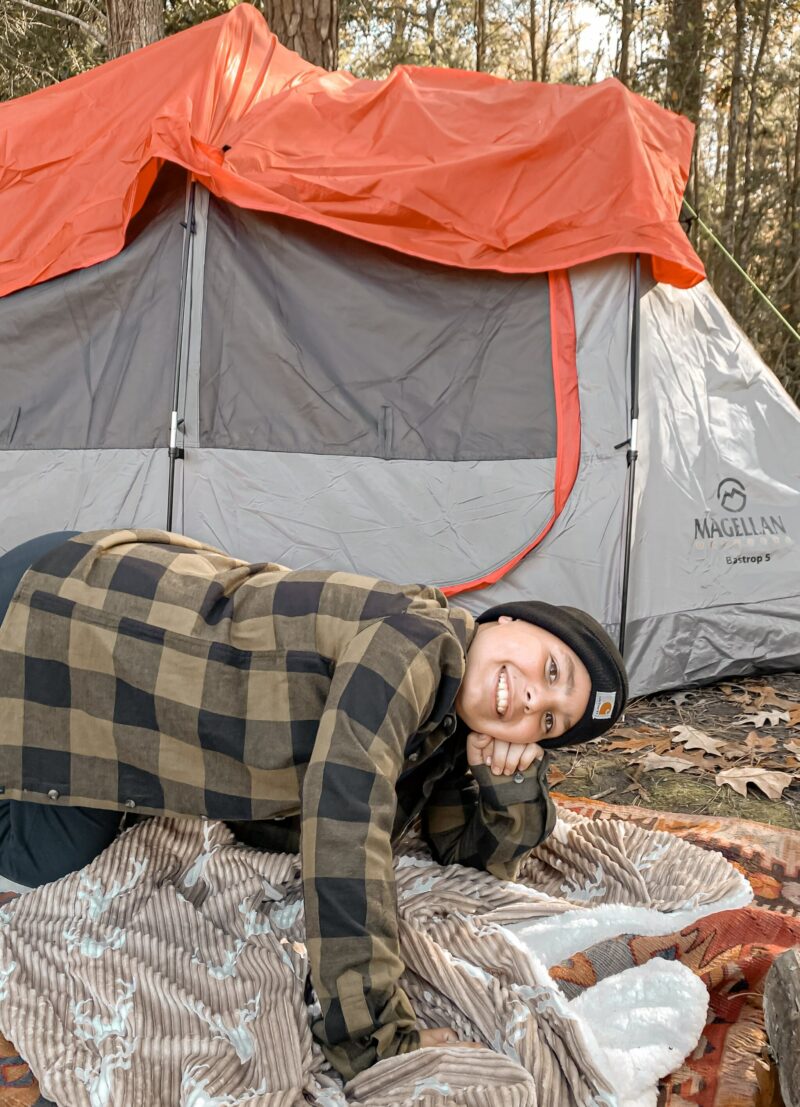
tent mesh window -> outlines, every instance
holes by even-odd
[[[256,213],[224,205],[212,198],[209,213],[200,369],[200,445],[218,448],[415,460],[466,461],[549,458],[556,456],[556,416],[550,331],[550,297],[547,275],[510,276],[489,271],[466,271],[419,260],[286,217]]]

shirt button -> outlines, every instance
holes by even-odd
[[[419,755],[418,751],[409,755],[409,760],[414,762],[418,760]]]
[[[59,800],[59,793],[56,789],[52,789],[47,792],[49,798],[52,800]]]
[[[524,776],[522,772],[518,770],[514,775],[512,779],[516,783],[520,783],[524,782]]]
[[[136,804],[132,799],[129,799],[125,801],[125,806],[128,808],[133,808],[137,805]]]
[[[456,728],[456,717],[452,713],[444,716],[442,724],[446,737],[450,737],[454,732]]]

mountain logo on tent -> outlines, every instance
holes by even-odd
[[[730,512],[741,512],[745,507],[747,501],[745,487],[742,482],[735,478],[725,478],[719,484],[717,491],[717,497],[722,508]]]

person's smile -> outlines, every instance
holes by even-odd
[[[494,703],[497,715],[503,718],[511,719],[513,714],[512,709],[512,700],[511,683],[509,675],[505,666],[501,666],[497,676],[494,694]]]

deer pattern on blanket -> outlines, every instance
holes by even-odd
[[[322,1107],[442,1106],[467,1090],[475,1107],[601,1105],[615,1101],[614,1077],[586,1026],[546,968],[505,927],[510,922],[584,915],[589,919],[600,904],[647,904],[667,913],[699,898],[710,909],[741,891],[742,879],[724,858],[660,835],[624,832],[565,814],[560,830],[526,861],[521,883],[510,884],[478,871],[434,863],[418,839],[411,839],[395,866],[399,937],[406,965],[403,981],[422,1025],[449,1025],[485,1044],[484,1051],[422,1050],[384,1060],[345,1085],[329,1068],[309,1030],[315,996],[306,994],[308,963],[297,857],[260,852],[237,843],[223,822],[155,818],[131,827],[86,869],[18,898],[0,930],[0,1031],[20,1043],[46,1093],[60,1102],[84,1102],[101,1107],[129,1101],[132,1087],[154,1107],[237,1107],[280,1092]],[[44,1020],[34,997],[44,980],[50,982],[50,1014]],[[144,1032],[158,1035],[159,1073],[152,1073],[152,1036],[142,1049]],[[36,922],[43,915],[57,922],[43,943]],[[60,1064],[66,1041],[77,1059],[73,1068]]]

